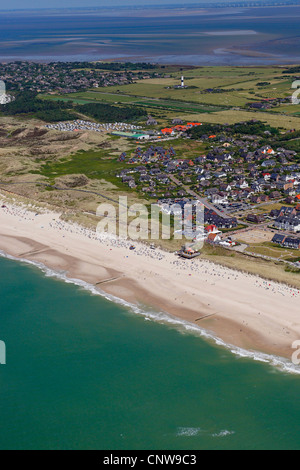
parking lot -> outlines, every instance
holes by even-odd
[[[239,202],[232,202],[234,203],[224,204],[215,204],[215,206],[220,212],[224,212],[225,213],[230,214],[238,212],[243,212],[248,211],[253,208],[252,207],[251,204]]]
[[[63,132],[73,132],[82,130],[85,131],[103,132],[124,131],[134,131],[142,129],[141,127],[126,123],[119,122],[111,123],[97,123],[90,121],[80,120],[71,121],[61,122],[54,124],[47,124],[45,127],[49,129],[56,130]]]

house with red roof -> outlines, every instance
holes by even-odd
[[[217,243],[221,241],[221,237],[220,237],[219,233],[209,233],[208,237],[207,238],[208,241],[213,243]]]
[[[210,224],[212,225],[207,225],[209,226],[205,227],[205,231],[210,234],[211,233],[221,233],[218,229],[216,225]]]

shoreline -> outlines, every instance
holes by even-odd
[[[238,272],[199,258],[192,260],[180,260],[173,254],[158,250],[153,251],[145,245],[137,242],[135,252],[128,250],[131,242],[111,240],[99,241],[94,233],[85,228],[62,221],[59,213],[49,212],[37,215],[23,207],[13,205],[3,200],[7,209],[0,209],[0,250],[18,260],[44,266],[57,273],[64,273],[67,281],[81,280],[113,299],[120,299],[131,305],[141,308],[148,305],[157,312],[164,312],[172,318],[193,325],[207,333],[207,337],[218,338],[229,346],[252,352],[257,352],[291,360],[293,352],[292,343],[300,338],[299,303],[300,292],[286,285],[262,279],[257,276]]]
[[[79,279],[73,279],[46,266],[41,263],[28,260],[28,259],[17,258],[0,250],[0,257],[33,266],[42,271],[46,277],[50,277],[64,282],[72,284],[89,292],[93,295],[98,295],[108,301],[127,309],[135,315],[141,316],[150,321],[154,321],[163,325],[170,325],[179,331],[194,335],[212,343],[216,346],[229,350],[233,354],[239,357],[253,360],[259,362],[268,364],[284,372],[300,375],[300,368],[292,364],[288,359],[278,356],[268,354],[257,351],[247,350],[231,344],[227,343],[217,336],[211,331],[202,328],[194,323],[189,322],[165,312],[159,312],[155,310],[150,306],[138,305],[132,304],[120,298],[108,294],[100,290],[93,285]]]

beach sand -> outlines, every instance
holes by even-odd
[[[24,259],[40,263],[56,271],[66,272],[68,277],[82,280],[97,287],[102,291],[131,303],[151,307],[186,321],[193,323],[217,336],[227,343],[244,349],[258,351],[291,359],[293,353],[292,344],[295,340],[300,340],[300,294],[298,290],[282,284],[262,279],[256,276],[232,270],[198,258],[191,260],[179,259],[175,254],[151,249],[143,243],[135,243],[136,248],[133,252],[129,250],[131,242],[119,240],[99,240],[96,234],[80,226],[63,222],[60,218],[60,214],[49,212],[39,214],[29,211],[24,207],[14,206],[3,200],[6,207],[0,209],[0,250],[19,259]]]

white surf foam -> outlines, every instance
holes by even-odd
[[[147,320],[153,321],[173,326],[181,333],[187,333],[199,336],[213,342],[217,345],[231,351],[236,357],[244,359],[250,359],[259,362],[266,363],[285,373],[300,374],[300,367],[295,365],[287,359],[278,356],[262,353],[255,351],[249,351],[224,342],[223,340],[206,330],[190,322],[183,320],[164,312],[152,311],[143,307],[133,304],[100,290],[99,288],[82,280],[78,279],[68,278],[66,271],[59,272],[47,267],[42,263],[12,256],[0,250],[0,256],[9,259],[34,266],[38,268],[48,277],[54,278],[79,287],[91,293],[91,294],[100,296],[111,302],[115,303],[124,307],[128,310],[143,317]]]
[[[212,434],[212,437],[220,438],[225,437],[232,435],[236,434],[235,433],[234,431],[224,430],[223,430],[218,433]]]
[[[193,437],[197,436],[202,432],[201,428],[189,427],[179,427],[177,430],[176,436],[179,437]]]

